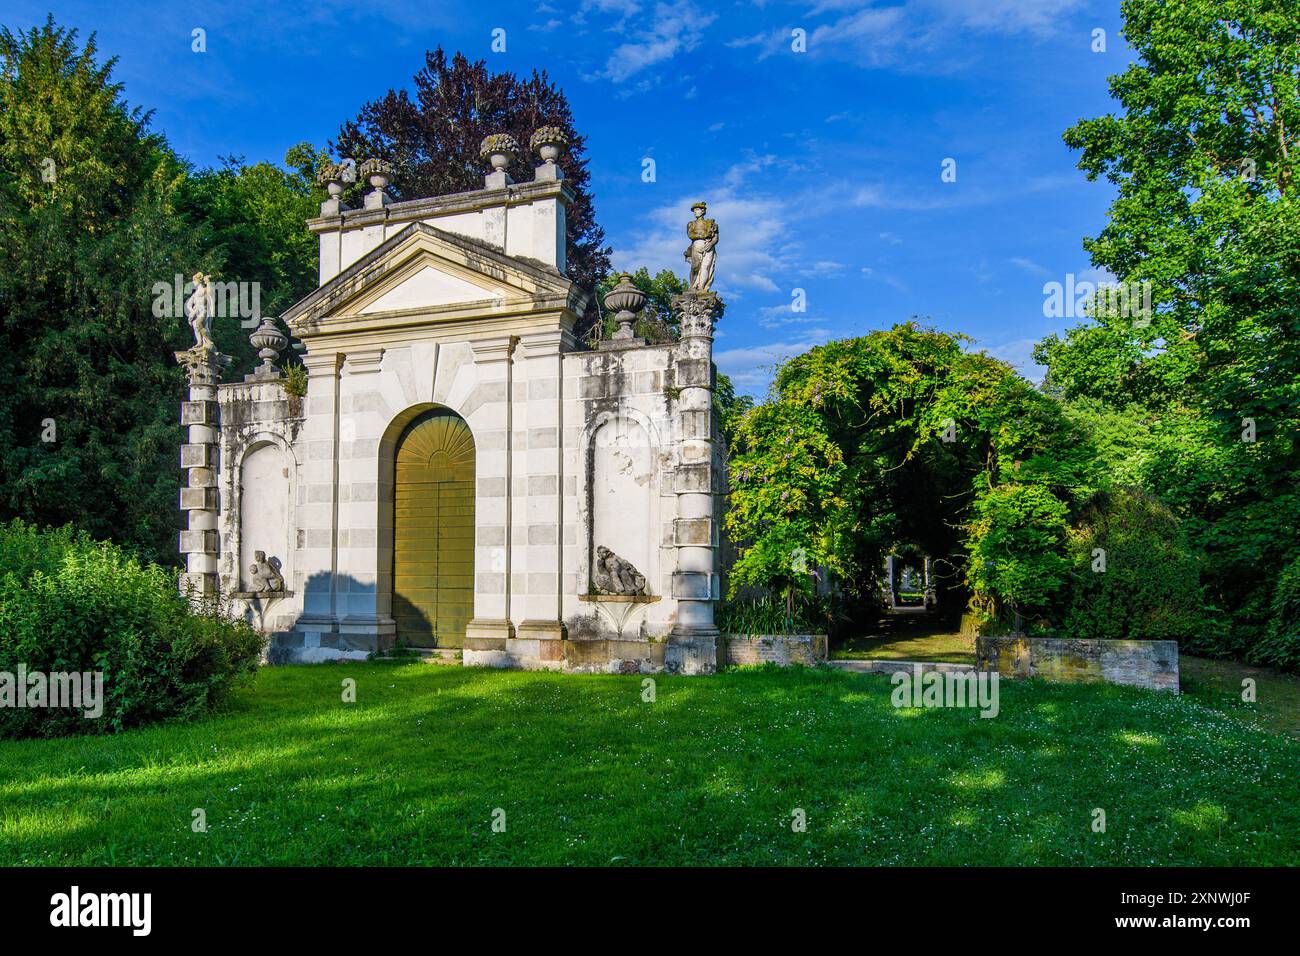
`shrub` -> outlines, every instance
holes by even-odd
[[[103,674],[103,715],[88,720],[81,709],[0,707],[0,737],[55,736],[77,733],[109,733],[157,720],[194,718],[219,706],[233,686],[256,671],[264,640],[248,624],[230,618],[216,608],[197,614],[178,592],[176,574],[152,564],[143,564],[120,547],[99,542],[67,529],[42,531],[18,521],[0,528],[0,672],[16,676],[21,666],[29,673],[77,673],[97,671]]]
[[[972,609],[992,620],[1038,615],[1053,604],[1064,582],[1068,562],[1062,553],[1067,533],[1067,505],[1043,485],[1011,483],[991,488],[975,502],[966,546],[970,557],[967,576],[972,592]]]
[[[1251,647],[1247,655],[1248,663],[1269,665],[1292,671],[1300,671],[1300,556],[1283,569],[1274,588],[1272,607],[1273,614],[1268,633],[1259,641]]]
[[[795,592],[785,596],[772,595],[758,598],[738,599],[720,603],[715,610],[715,624],[722,632],[745,635],[828,633],[836,622],[834,609],[827,599]]]
[[[1069,535],[1071,566],[1070,582],[1061,620],[1064,633],[1071,637],[1105,639],[1176,640],[1185,645],[1196,644],[1208,630],[1197,560],[1174,513],[1154,496],[1134,488],[1121,487],[1097,492],[1085,503]]]

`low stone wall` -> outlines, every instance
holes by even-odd
[[[1149,689],[1179,692],[1178,644],[1173,641],[1143,641],[1001,636],[979,636],[976,640],[977,668],[995,671],[1006,677],[1033,676],[1060,682],[1106,682]]]
[[[753,635],[725,634],[726,653],[725,663],[729,665],[740,665],[773,663],[783,666],[794,664],[812,666],[825,661],[828,656],[828,638],[826,634],[800,635]]]

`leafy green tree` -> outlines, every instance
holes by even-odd
[[[512,73],[491,73],[484,60],[470,62],[461,52],[448,59],[441,47],[426,53],[425,65],[413,78],[414,91],[392,90],[363,106],[356,117],[343,123],[331,148],[353,159],[382,158],[394,163],[398,173],[392,189],[398,198],[417,198],[482,188],[486,166],[479,153],[482,140],[490,134],[507,133],[514,137],[526,154],[518,158],[515,173],[532,166],[529,139],[535,130],[546,125],[565,131],[569,144],[559,162],[575,198],[566,213],[567,273],[580,287],[593,291],[609,270],[609,250],[604,245],[604,233],[596,221],[586,157],[586,138],[577,132],[566,95],[540,71],[523,80]],[[594,300],[576,333],[583,338],[599,319]]]
[[[1143,467],[1142,481],[1185,518],[1192,543],[1206,553],[1205,575],[1211,604],[1234,611],[1221,651],[1239,653],[1264,630],[1278,573],[1300,549],[1293,533],[1300,516],[1300,320],[1300,197],[1296,192],[1300,159],[1300,18],[1294,0],[1124,0],[1125,34],[1138,58],[1109,84],[1121,112],[1080,122],[1064,135],[1091,180],[1103,176],[1118,189],[1104,231],[1084,243],[1094,263],[1126,282],[1150,282],[1154,310],[1148,318],[1103,311],[1062,337],[1049,337],[1036,348],[1036,359],[1048,366],[1047,386],[1068,399],[1089,398],[1116,407],[1143,407],[1153,454]]]
[[[831,342],[790,360],[778,370],[771,396],[741,419],[737,453],[732,457],[729,530],[742,549],[730,576],[732,593],[743,585],[811,592],[813,568],[824,567],[857,599],[869,599],[878,592],[883,555],[909,544],[959,570],[978,607],[993,616],[1045,610],[1065,578],[1066,515],[1089,481],[1087,444],[1054,400],[1039,393],[1002,362],[962,348],[968,340],[909,323],[859,338]]]
[[[19,34],[0,28],[0,261],[0,512],[54,525],[72,522],[94,535],[131,545],[154,559],[176,561],[179,410],[183,376],[171,353],[189,344],[184,319],[155,316],[152,306],[152,286],[205,265],[197,238],[174,206],[184,171],[160,135],[148,131],[148,115],[128,107],[111,75],[115,60],[100,62],[94,36],[84,44],[52,20]]]
[[[317,287],[318,240],[306,227],[306,221],[318,214],[323,191],[314,185],[316,173],[326,156],[303,142],[288,150],[285,169],[268,162],[247,165],[240,157],[226,157],[219,168],[200,171],[185,180],[177,207],[197,226],[202,242],[209,249],[217,276],[223,281],[258,283],[261,314],[276,316]],[[216,318],[213,333],[219,349],[236,357],[235,368],[251,368],[255,352],[248,342],[249,330],[235,319]]]

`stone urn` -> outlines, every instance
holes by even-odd
[[[548,165],[553,165],[568,144],[568,138],[562,129],[552,126],[545,126],[536,130],[532,135],[530,142],[531,148],[536,151],[543,162]]]
[[[330,198],[334,200],[339,199],[345,189],[344,178],[345,171],[343,165],[332,163],[326,163],[319,171],[317,177],[317,184],[325,187]]]
[[[288,337],[279,328],[274,317],[266,316],[249,338],[250,343],[258,350],[258,355],[262,360],[262,364],[254,370],[254,376],[258,378],[276,377],[278,373],[274,364],[275,360],[288,343]]]
[[[383,191],[392,180],[394,172],[394,167],[390,162],[380,159],[370,159],[363,162],[358,169],[359,175],[367,177],[369,184],[375,189]]]
[[[618,284],[606,294],[603,301],[607,310],[615,313],[615,318],[620,327],[610,336],[617,341],[634,338],[633,323],[646,302],[646,295],[633,284],[630,273],[625,272],[620,275]]]
[[[510,134],[493,134],[485,138],[482,142],[480,152],[481,157],[489,162],[495,172],[505,172],[520,150],[518,144]]]

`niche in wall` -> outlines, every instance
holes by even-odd
[[[290,461],[288,456],[276,443],[264,442],[251,447],[244,457],[240,471],[239,520],[239,569],[240,591],[253,591],[254,587],[250,572],[256,551],[264,551],[268,559],[273,557],[279,560],[286,590],[292,590],[289,517],[291,504]]]
[[[638,422],[620,415],[607,420],[593,433],[589,450],[588,514],[590,518],[587,561],[587,586],[591,585],[591,567],[598,546],[604,546],[631,563],[646,577],[648,592],[659,594],[658,497],[655,448],[645,428]]]

